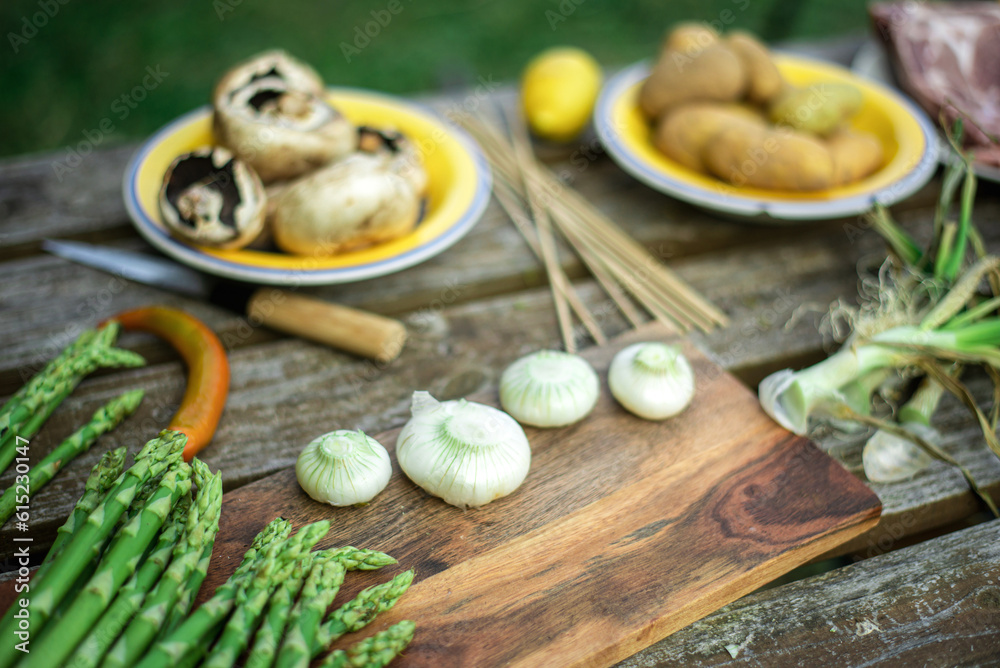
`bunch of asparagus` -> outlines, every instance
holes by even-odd
[[[27,460],[27,448],[24,444],[37,433],[56,409],[85,376],[100,368],[141,366],[146,362],[136,353],[112,347],[120,328],[117,323],[109,323],[98,330],[86,330],[70,345],[33,377],[0,408],[0,474],[17,459],[19,465],[18,472]],[[89,422],[63,441],[44,459],[28,472],[19,476],[17,484],[7,489],[0,499],[0,525],[6,522],[14,512],[16,505],[22,505],[72,459],[84,452],[103,434],[113,429],[137,408],[144,394],[140,389],[117,396],[96,412]]]
[[[197,458],[187,465],[181,458],[187,436],[167,429],[144,446],[126,471],[124,447],[105,454],[93,469],[84,492],[22,598],[26,605],[16,602],[0,622],[1,637],[21,639],[21,643],[0,643],[0,668],[16,665],[27,668],[119,666],[231,666],[249,648],[247,666],[306,666],[343,634],[361,629],[380,612],[391,608],[412,582],[413,571],[403,572],[388,582],[368,588],[333,613],[326,615],[347,570],[373,570],[396,561],[383,553],[349,547],[312,551],[329,530],[328,521],[307,525],[293,535],[290,523],[278,517],[256,537],[236,572],[205,604],[190,612],[207,571],[219,525],[222,496],[222,479]],[[330,665],[383,667],[412,639],[413,623],[402,622],[328,658]]]
[[[127,634],[117,643],[104,665],[161,668],[196,666],[229,667],[246,652],[246,667],[306,667],[343,635],[364,628],[378,613],[390,609],[413,582],[413,570],[402,572],[387,582],[367,588],[333,612],[327,615],[348,570],[374,570],[397,562],[385,553],[351,547],[311,551],[330,529],[327,521],[306,525],[293,535],[289,521],[277,517],[257,536],[233,575],[202,605],[179,624],[168,624],[151,650],[130,646]],[[415,628],[413,622],[403,621],[342,651],[335,651],[326,658],[330,665],[378,668],[387,664],[409,644]]]

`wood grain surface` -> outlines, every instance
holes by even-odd
[[[313,501],[300,491],[291,468],[231,492],[225,496],[220,533],[203,595],[229,576],[255,534],[278,514],[298,525],[325,518],[334,526],[322,546],[350,544],[386,551],[417,573],[414,586],[391,613],[376,621],[373,632],[403,618],[416,620],[420,631],[399,666],[602,666],[614,663],[876,524],[881,506],[870,490],[812,444],[781,429],[761,412],[755,395],[685,342],[699,386],[691,408],[673,420],[657,423],[636,419],[614,403],[606,389],[591,417],[569,428],[528,431],[534,455],[528,480],[514,494],[477,510],[460,510],[422,492],[396,469],[387,489],[365,508],[333,508]],[[659,326],[648,326],[586,354],[600,371],[605,370],[614,352],[629,342],[663,337]],[[355,579],[342,593],[343,600],[362,585],[391,574],[391,570]],[[397,430],[377,436],[393,452]],[[492,403],[492,394],[474,397]]]
[[[230,352],[234,383],[215,442],[202,453],[213,470],[223,469],[228,490],[284,468],[317,428],[343,424],[375,433],[404,421],[408,394],[417,385],[456,397],[495,381],[503,367],[525,351],[559,344],[549,294],[543,287],[481,299],[465,258],[475,257],[480,267],[508,266],[511,272],[521,271],[515,239],[498,245],[489,237],[505,237],[511,224],[484,220],[479,227],[486,236],[463,240],[452,253],[387,279],[381,301],[376,287],[323,288],[336,299],[378,312],[413,285],[424,305],[404,317],[411,334],[400,358],[391,365],[372,364],[299,339],[283,338],[223,310],[43,255],[0,262],[0,277],[11,290],[0,295],[5,318],[0,319],[0,364],[13,377],[53,356],[72,330],[125,308],[161,302],[189,310],[219,331]],[[743,227],[744,247],[671,259],[669,265],[725,309],[734,325],[698,340],[725,367],[751,387],[764,373],[786,366],[798,368],[824,356],[824,340],[816,329],[817,314],[798,310],[802,304],[817,309],[857,291],[856,260],[882,250],[874,232],[850,239],[841,227],[822,224],[808,233]],[[33,441],[32,456],[41,457],[121,388],[146,388],[148,396],[136,415],[73,463],[34,498],[32,528],[39,556],[82,492],[85,476],[103,449],[124,445],[134,451],[168,421],[184,390],[183,368],[173,352],[150,336],[123,335],[122,345],[148,356],[150,367],[88,378]],[[885,507],[881,526],[850,548],[867,552],[882,540],[946,525],[979,510],[979,504],[958,472],[938,464],[909,482],[874,486]],[[1000,464],[977,435],[976,423],[958,403],[947,399],[939,414],[948,452],[967,465],[984,487],[1000,494]],[[633,206],[615,208],[628,228],[654,248],[678,233],[674,222],[654,221],[652,194],[624,190]],[[819,437],[820,446],[861,477],[861,438]],[[625,324],[606,308],[606,300],[590,281],[580,281],[581,294],[610,334],[623,331]],[[933,212],[919,211],[901,215],[911,233],[926,230]],[[731,224],[702,220],[703,239],[727,236]],[[12,553],[9,526],[0,531],[0,559]],[[999,203],[986,197],[980,207],[985,215],[1000,215]],[[604,176],[615,167],[602,160],[584,175]],[[1000,243],[1000,226],[985,228],[992,244]],[[141,239],[118,244],[128,248],[144,247]],[[989,400],[989,386],[982,384],[981,398]],[[8,485],[12,473],[0,478],[0,488]],[[770,240],[769,245],[754,241],[760,235]],[[530,283],[523,273],[513,280]]]
[[[900,666],[997,666],[1000,660],[1000,522],[991,521],[847,566],[824,574],[744,597],[622,662],[618,668],[696,668],[708,666],[747,668],[765,666],[875,666],[889,668]]]

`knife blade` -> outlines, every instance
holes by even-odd
[[[277,330],[321,343],[371,359],[387,362],[398,357],[406,338],[406,327],[398,320],[316,299],[275,287],[263,287],[216,279],[166,258],[74,241],[44,239],[42,249],[57,256],[131,280],[201,299],[237,312],[256,322]]]

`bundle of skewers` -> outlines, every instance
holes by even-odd
[[[687,284],[646,249],[535,158],[524,122],[519,116],[503,114],[508,131],[468,115],[453,117],[483,148],[495,174],[494,196],[509,216],[531,249],[544,265],[547,272],[562,340],[567,352],[575,352],[574,315],[597,345],[605,343],[606,338],[594,316],[577,293],[560,262],[557,235],[575,252],[630,325],[636,328],[646,320],[645,312],[672,331],[687,332],[694,330],[706,331],[728,324],[726,316]]]

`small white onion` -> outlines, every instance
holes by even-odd
[[[368,502],[386,487],[391,476],[391,461],[385,448],[374,439],[360,431],[338,430],[323,435],[310,442],[299,456],[296,466],[296,476],[301,487],[313,499],[336,506],[346,506]]]
[[[911,478],[935,460],[930,455],[910,440],[879,430],[865,444],[862,455],[863,467],[866,476],[871,482],[880,483],[897,482]],[[932,427],[916,422],[901,424],[905,429],[929,442],[937,444],[940,440],[940,434]]]
[[[511,364],[501,376],[499,393],[502,408],[521,423],[539,427],[555,427],[569,425],[582,419],[592,410],[598,399],[600,384],[598,376],[589,363],[580,356],[559,351],[543,350],[523,357]]]
[[[439,402],[426,392],[414,392],[412,403],[412,417],[398,435],[396,454],[401,468],[412,481],[429,493],[457,507],[478,507],[511,493],[523,482],[530,468],[531,452],[527,437],[519,424],[503,411],[484,405],[463,400]]]
[[[676,415],[685,409],[693,398],[695,387],[694,375],[690,365],[677,347],[655,342],[633,344],[616,354],[610,366],[608,379],[611,393],[627,410],[640,417],[650,420],[662,420]]]

